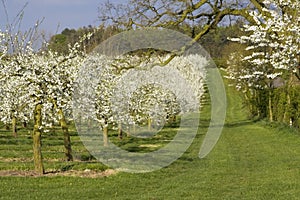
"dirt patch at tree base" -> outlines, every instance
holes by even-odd
[[[98,178],[110,176],[115,174],[118,172],[115,170],[109,169],[101,172],[87,169],[83,171],[76,170],[60,171],[49,171],[42,175],[40,175],[33,171],[29,171],[11,170],[0,170],[0,177],[51,177],[60,176],[73,177],[92,178]]]

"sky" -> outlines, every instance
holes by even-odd
[[[26,30],[31,27],[33,27],[37,20],[40,20],[44,18],[44,20],[40,27],[40,29],[51,35],[51,34],[60,33],[63,29],[68,28],[74,28],[76,29],[80,27],[91,25],[95,26],[99,24],[98,17],[98,7],[103,3],[107,2],[107,0],[5,0],[7,9],[10,20],[10,24],[17,14],[28,1],[28,4],[24,11],[24,16],[22,21],[22,25],[21,29]],[[0,28],[2,31],[7,23],[3,6],[0,0]],[[115,3],[123,3],[127,0],[110,0],[110,2]]]

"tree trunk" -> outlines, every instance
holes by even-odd
[[[127,131],[126,132],[126,137],[130,137],[131,133],[131,131],[132,131],[130,127],[129,127]]]
[[[152,121],[150,117],[148,119],[148,131],[152,131],[151,130]]]
[[[106,124],[103,128],[103,140],[104,146],[108,146],[108,127]]]
[[[70,134],[69,133],[67,123],[62,109],[58,107],[56,100],[54,98],[53,102],[54,108],[57,109],[58,109],[58,114],[57,112],[59,119],[60,125],[62,129],[64,137],[64,138],[65,156],[67,161],[73,161],[72,151],[71,144]]]
[[[136,126],[135,122],[132,126],[132,130],[131,133],[136,134]],[[130,137],[130,134],[127,134],[127,137]]]
[[[42,124],[42,105],[43,104],[39,103],[35,106],[34,113],[34,119],[33,138],[33,148],[34,160],[35,172],[39,174],[40,175],[44,174],[44,168],[42,158],[42,154],[41,150],[42,144],[41,140],[42,132],[40,128],[41,128]]]
[[[123,134],[122,125],[123,124],[119,123],[118,128],[118,137],[121,141],[123,138]]]
[[[283,121],[288,124],[292,123],[291,122],[291,116],[290,112],[291,102],[290,91],[291,93],[292,80],[293,74],[290,74],[290,76],[289,80],[287,84],[286,91],[286,100],[287,102],[285,107],[285,111],[283,117]]]
[[[290,110],[291,100],[289,92],[289,90],[288,88],[286,99],[287,97],[286,101],[287,99],[287,103],[285,107],[285,111],[283,117],[283,121],[288,124],[290,123],[290,113],[289,115]]]
[[[77,132],[80,133],[81,131],[82,122],[82,118],[80,115],[78,119],[77,118],[78,125],[74,128],[77,128]]]
[[[257,113],[257,116],[260,118],[264,117],[264,115],[263,117],[264,113],[262,109],[261,108],[261,92],[260,92],[256,90],[255,91],[255,96],[256,102],[255,109]]]
[[[269,112],[269,118],[270,122],[273,122],[273,116],[272,101],[272,92],[270,88],[269,93],[269,106],[268,104]]]
[[[12,116],[12,133],[15,138],[17,137],[17,118],[14,116]]]
[[[5,123],[5,128],[6,130],[10,130],[10,127],[8,123]]]
[[[27,128],[27,122],[24,121],[22,124],[23,128]]]
[[[71,144],[70,134],[69,133],[68,128],[65,117],[61,108],[58,112],[60,120],[60,125],[62,129],[64,136],[64,140],[65,154],[67,161],[73,161],[72,151]]]

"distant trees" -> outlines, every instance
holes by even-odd
[[[112,36],[120,32],[121,30],[115,26],[110,26],[106,27],[102,26],[96,27],[89,26],[87,27],[83,27],[76,30],[74,29],[69,29],[67,28],[63,30],[60,34],[53,35],[50,39],[48,47],[51,51],[59,53],[60,55],[64,55],[68,54],[69,48],[73,46],[81,38],[85,35],[89,33],[93,33],[93,35],[87,40],[83,41],[83,45],[78,50],[83,51],[87,53],[91,52],[95,47],[103,41]]]
[[[231,25],[224,26],[220,26],[215,28],[205,35],[199,42],[205,49],[210,55],[213,59],[217,66],[221,67],[225,67],[228,59],[231,53],[241,51],[243,45],[233,43],[227,38],[232,37],[238,37],[242,35],[243,33],[240,29],[242,25],[242,22],[238,22]]]

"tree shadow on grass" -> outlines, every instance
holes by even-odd
[[[261,120],[259,119],[255,119],[251,120],[250,119],[246,120],[242,120],[233,122],[228,122],[224,124],[224,127],[230,128],[243,126],[248,125],[254,124],[255,123]]]
[[[72,169],[74,169],[72,168],[76,165],[74,164],[68,164],[70,165],[66,165],[61,168],[61,171],[65,172],[63,171],[68,171]]]

